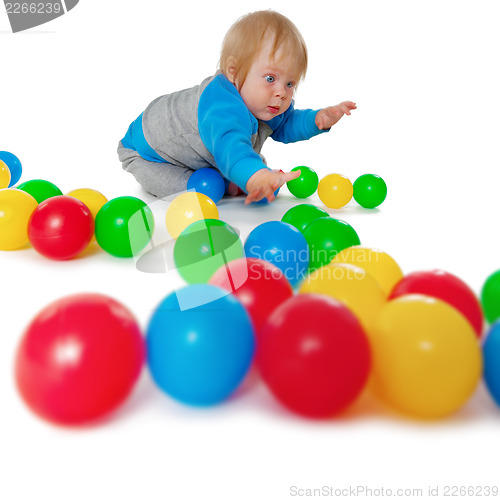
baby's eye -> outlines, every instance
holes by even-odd
[[[288,88],[292,88],[295,87],[295,82],[291,81],[292,82],[288,82],[287,85]]]
[[[267,81],[267,82],[272,83],[275,81],[275,77],[271,75],[266,75],[266,77],[265,77]]]

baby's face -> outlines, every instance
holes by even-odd
[[[258,119],[268,121],[286,111],[290,106],[296,85],[300,77],[292,58],[278,50],[275,59],[271,57],[272,40],[269,39],[263,46],[260,52],[250,68],[244,83],[240,90],[240,95],[252,114]]]

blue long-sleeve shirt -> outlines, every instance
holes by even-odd
[[[294,142],[308,139],[323,132],[315,124],[316,110],[295,110],[292,102],[288,110],[269,121],[257,120],[248,109],[235,86],[223,74],[219,73],[206,79],[198,86],[162,96],[153,101],[146,109],[130,126],[122,142],[124,147],[135,150],[144,158],[150,161],[170,163],[188,168],[195,169],[212,166],[220,170],[225,177],[244,189],[249,179],[254,173],[263,168],[268,168],[260,152],[264,141],[269,137],[284,143]]]

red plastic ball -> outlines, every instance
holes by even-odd
[[[333,298],[314,294],[302,294],[290,298],[275,310],[263,330],[257,352],[257,360],[263,379],[274,395],[282,404],[298,414],[316,418],[327,418],[340,412],[352,403],[362,391],[367,381],[371,366],[371,354],[368,340],[357,318],[347,307]]]
[[[73,258],[85,249],[91,240],[94,233],[94,219],[88,207],[82,201],[70,196],[55,196],[40,203],[33,213],[28,224],[28,237],[35,250],[46,257],[57,260],[65,260]]]
[[[389,297],[389,300],[403,295],[412,294],[418,294],[427,295],[445,301],[463,314],[470,323],[478,337],[481,337],[484,323],[482,309],[479,301],[472,289],[463,281],[454,275],[442,270],[430,270],[428,271],[419,271],[411,273],[407,275],[395,285]]]
[[[16,356],[15,369],[17,385],[23,399],[34,412],[53,423],[66,424],[83,424],[102,417],[119,406],[128,396],[137,380],[144,362],[145,352],[144,342],[138,324],[128,309],[112,298],[98,294],[78,294],[61,299],[44,308],[31,322],[21,340]]]
[[[293,289],[281,270],[269,262],[254,258],[240,258],[229,262],[224,266],[218,269],[209,281],[211,285],[219,286],[233,293],[239,300],[245,308],[250,316],[258,343],[261,331],[269,316],[276,307],[293,295]]]

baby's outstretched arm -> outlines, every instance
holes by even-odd
[[[278,170],[271,170],[263,168],[252,175],[248,181],[246,187],[248,194],[245,200],[245,204],[258,201],[266,197],[270,202],[274,200],[274,192],[285,183],[300,176],[300,170],[293,172],[285,173]]]
[[[355,103],[350,101],[345,101],[335,106],[331,106],[318,111],[315,118],[315,122],[318,128],[322,130],[329,129],[339,121],[345,114],[350,115],[350,111],[356,109],[357,107]]]

